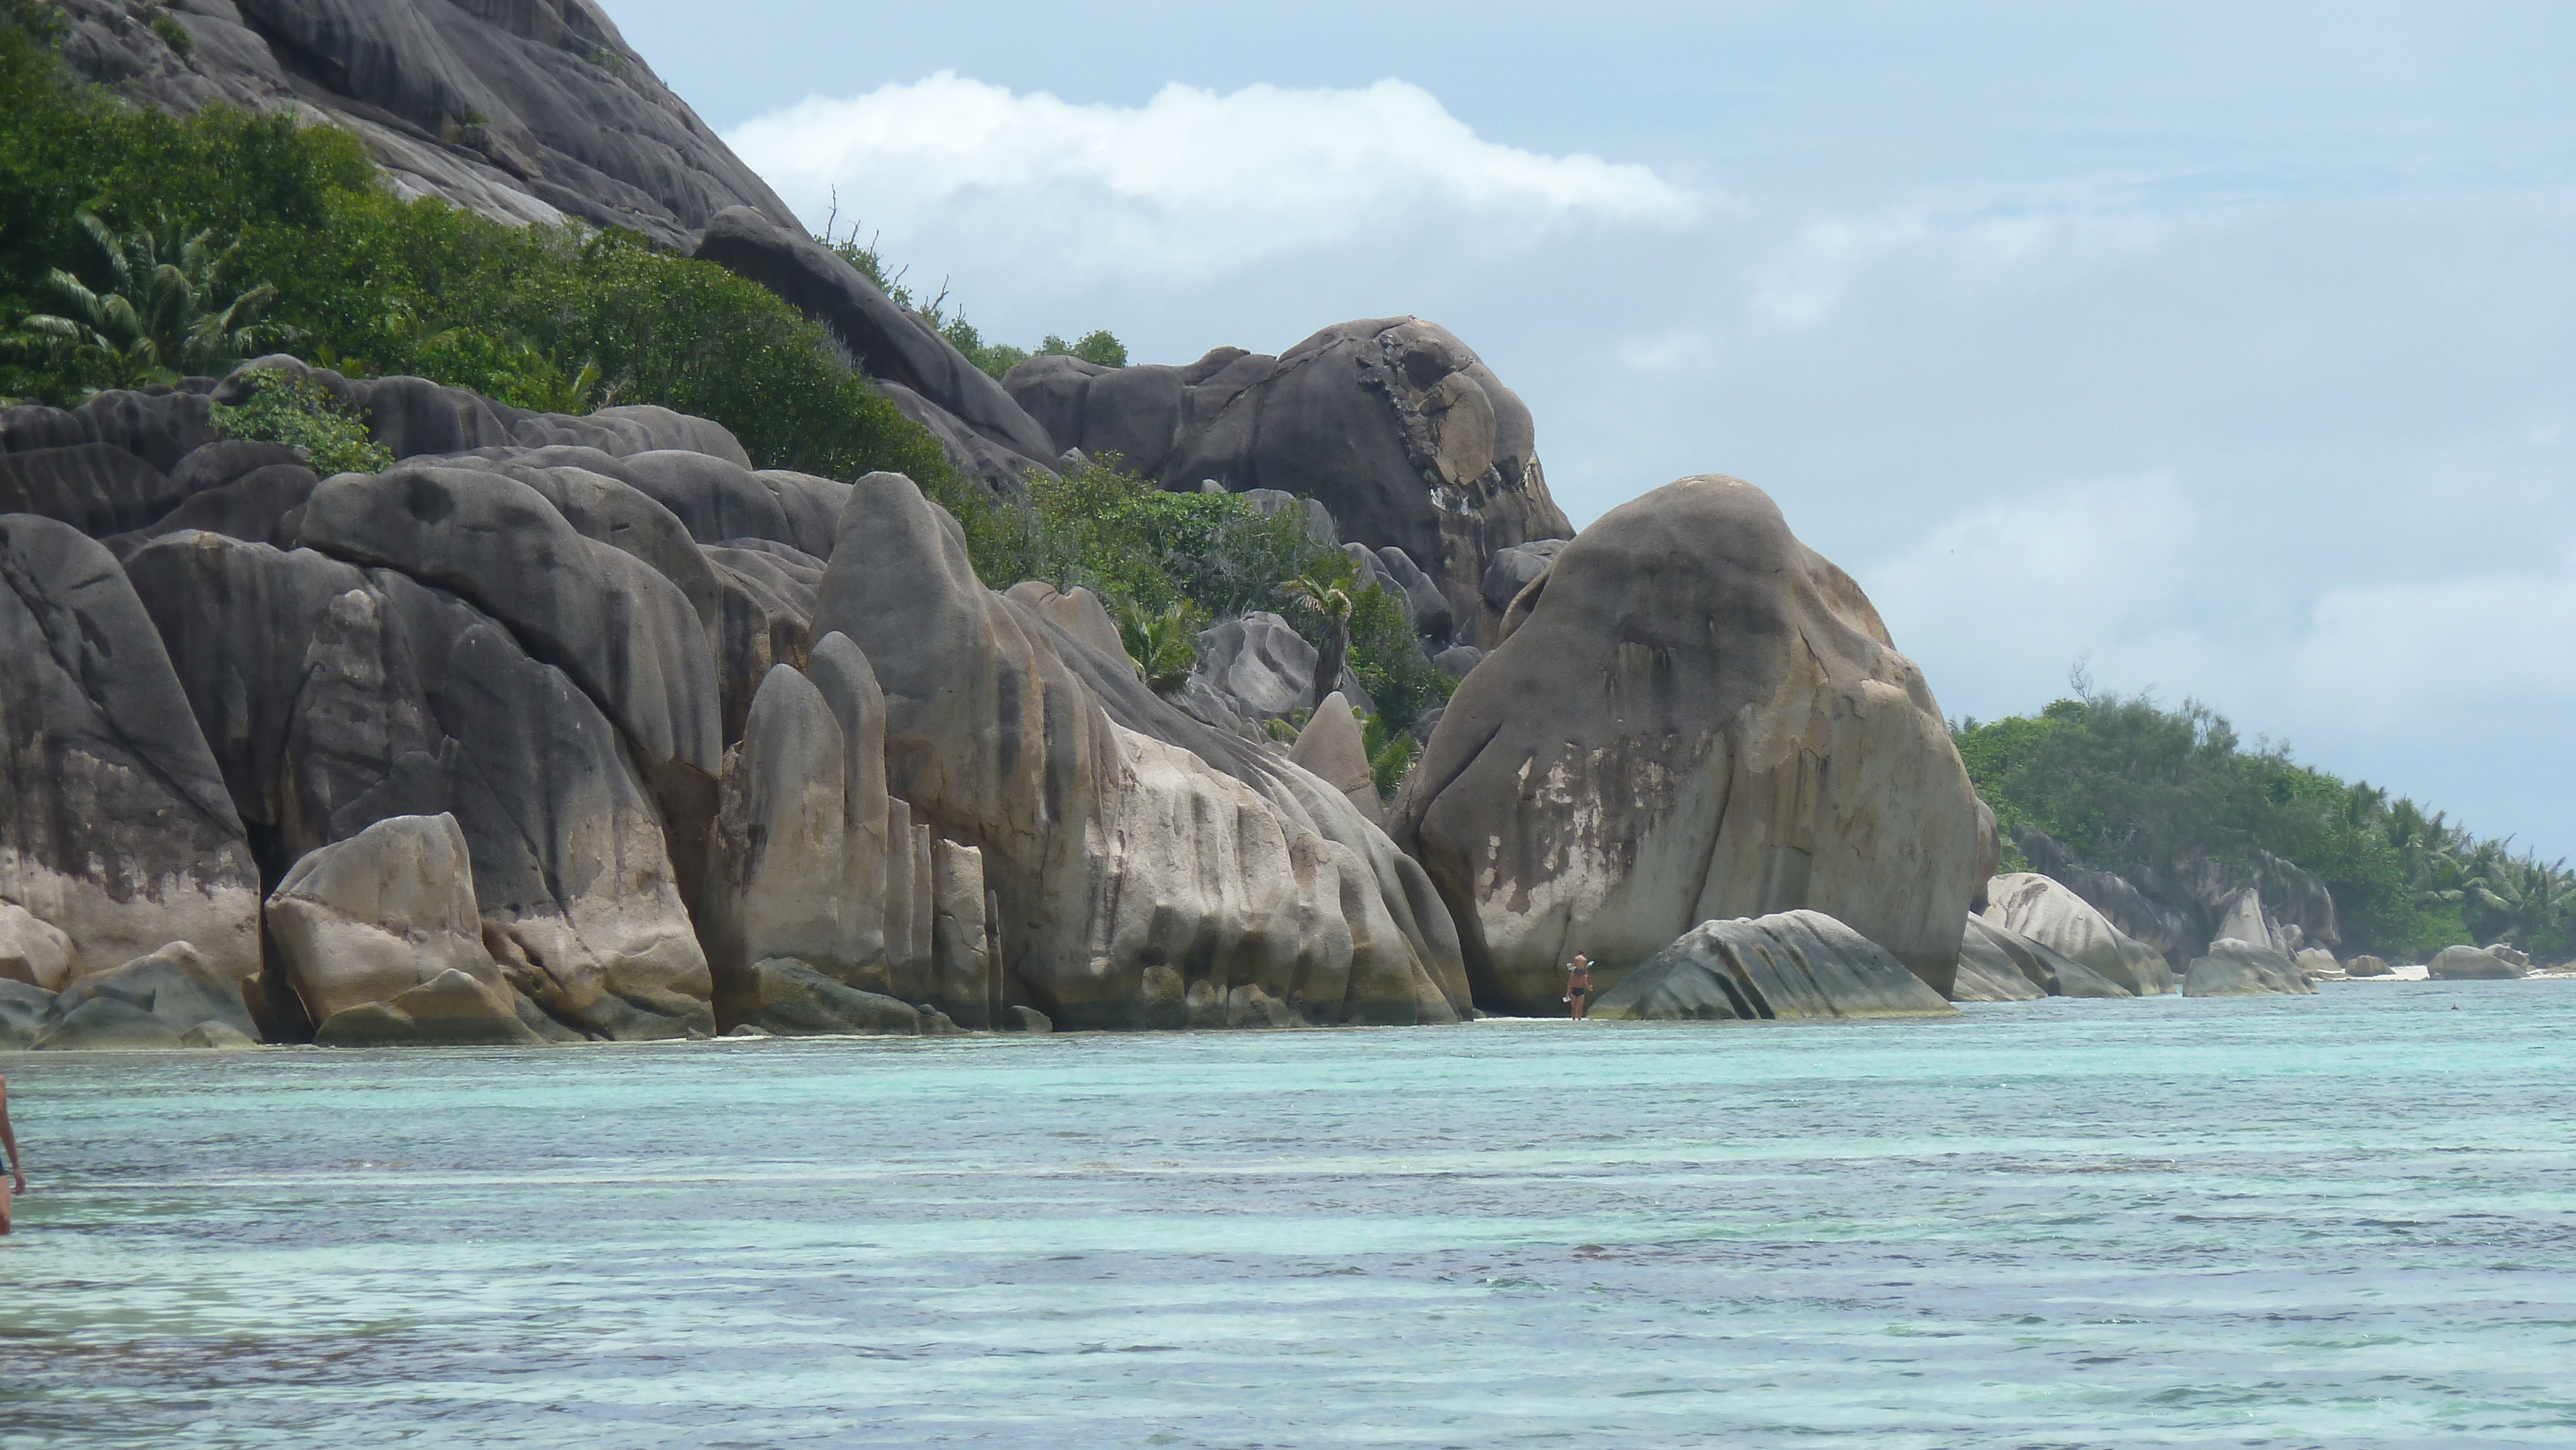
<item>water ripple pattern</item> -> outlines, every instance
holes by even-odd
[[[0,1056],[38,1184],[0,1255],[0,1446],[1609,1446],[2478,1446],[2576,1443],[2575,988],[2533,982],[2330,985],[2320,998],[2085,1001],[1971,1007],[1959,1022],[1789,1026],[1488,1023],[1446,1029],[426,1051]]]

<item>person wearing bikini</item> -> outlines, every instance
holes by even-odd
[[[1585,1017],[1587,998],[1591,990],[1590,963],[1586,955],[1577,953],[1569,965],[1564,1001],[1569,1005],[1571,1019],[1581,1020]]]
[[[11,1233],[13,1196],[27,1192],[21,1155],[7,1112],[6,1079],[0,1077],[0,1153],[5,1153],[5,1161],[0,1164],[0,1204],[0,1237]]]

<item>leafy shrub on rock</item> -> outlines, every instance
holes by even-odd
[[[377,473],[393,466],[391,451],[371,441],[365,423],[317,381],[279,371],[261,370],[249,374],[250,398],[239,405],[213,404],[212,423],[225,437],[277,443],[303,450],[313,471],[325,477],[344,472]]]

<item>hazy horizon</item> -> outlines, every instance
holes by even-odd
[[[2566,666],[2576,628],[2576,245],[2576,13],[2536,6],[2406,7],[1668,6],[1589,16],[1517,4],[1458,14],[1329,4],[1288,15],[1160,7],[1078,12],[1021,5],[852,16],[809,0],[754,0],[716,24],[674,0],[611,0],[611,13],[652,67],[817,227],[830,198],[994,340],[1111,328],[1139,361],[1182,362],[1224,343],[1274,352],[1334,321],[1412,312],[1456,330],[1530,403],[1552,489],[1577,525],[1678,475],[1726,471],[1768,489],[1803,538],[1856,575],[1953,716],[2029,713],[2062,694],[2077,659],[2101,688],[2198,699],[2323,769],[2388,787],[2551,858],[2576,852],[2576,673]]]

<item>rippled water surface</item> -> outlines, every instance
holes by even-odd
[[[1497,1023],[1433,1030],[690,1045],[495,1052],[0,1057],[38,1185],[0,1254],[0,1445],[674,1446],[987,1445],[2465,1446],[2576,1443],[2576,985],[2331,985],[2319,998],[1998,1004],[1951,1023],[1792,1027]]]

